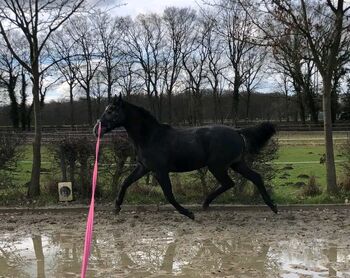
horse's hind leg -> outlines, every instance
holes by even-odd
[[[217,180],[220,184],[220,186],[209,194],[205,200],[203,204],[203,209],[207,209],[212,201],[218,196],[234,186],[234,183],[231,178],[230,178],[226,169],[213,169],[209,167],[209,170]]]
[[[176,200],[173,194],[171,182],[169,177],[169,173],[165,172],[156,172],[155,176],[161,187],[166,198],[169,202],[171,204],[175,207],[178,212],[188,217],[193,220],[194,220],[194,214],[190,211],[180,205]]]
[[[232,165],[231,167],[232,169],[240,174],[247,179],[254,183],[258,189],[265,203],[270,207],[273,212],[277,213],[277,206],[274,204],[265,188],[262,178],[259,174],[248,167],[244,161],[240,162]]]

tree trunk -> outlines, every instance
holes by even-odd
[[[196,124],[202,125],[203,121],[203,117],[202,100],[202,96],[200,90],[201,89],[197,87],[195,90],[194,97],[194,112],[196,120]]]
[[[88,122],[89,126],[92,126],[92,108],[90,92],[90,86],[87,86],[86,91],[87,102],[88,114]]]
[[[59,151],[59,153],[60,165],[62,177],[62,181],[66,182],[67,180],[67,170],[66,159],[64,149],[61,145]]]
[[[218,113],[219,115],[219,103],[218,98],[219,100],[218,88],[218,84],[217,77],[214,82],[214,86],[212,86],[213,93],[214,109],[214,122],[217,123],[219,118]]]
[[[168,123],[171,124],[172,122],[172,95],[171,90],[169,90],[167,91],[168,105]]]
[[[23,131],[26,129],[27,123],[27,111],[26,102],[27,98],[26,91],[27,84],[26,82],[25,75],[22,71],[21,77],[22,81],[21,79],[22,84],[21,85],[21,102],[20,111],[21,127]]]
[[[32,103],[29,108],[27,112],[26,117],[27,130],[30,131],[31,131],[31,120],[33,108],[34,103]]]
[[[34,139],[33,148],[33,160],[30,184],[28,190],[28,198],[32,198],[40,195],[40,181],[41,159],[41,139],[42,135],[41,130],[41,111],[39,93],[39,87],[40,77],[38,71],[38,69],[34,67],[33,70],[33,85],[32,92],[33,96],[34,112],[35,135]]]
[[[17,77],[11,76],[10,75],[10,80],[8,84],[8,91],[11,104],[10,105],[10,115],[13,127],[16,129],[19,127],[19,123],[18,106],[15,90],[16,85],[17,81]]]
[[[288,123],[289,121],[289,115],[290,117],[289,112],[289,99],[287,93],[285,96],[285,109],[284,114],[285,112],[285,118]]]
[[[247,91],[247,96],[246,111],[246,119],[249,120],[250,104],[251,92],[249,91]]]
[[[75,187],[75,159],[70,159],[69,162],[69,177],[71,182],[74,187]]]
[[[87,197],[89,193],[88,182],[88,177],[87,179],[88,173],[88,168],[87,161],[84,156],[80,160],[80,166],[81,184],[81,193],[83,198],[85,198]]]
[[[336,174],[334,158],[333,137],[332,130],[332,119],[331,102],[332,104],[331,95],[331,79],[327,77],[324,77],[323,80],[324,85],[323,100],[324,124],[325,145],[326,159],[327,186],[327,192],[330,194],[337,193]]]
[[[233,94],[232,105],[232,122],[233,126],[235,126],[237,125],[238,117],[239,98],[239,94],[238,87],[236,86],[234,86]]]
[[[302,95],[302,91],[298,88],[297,90],[296,88],[297,97],[298,101],[299,111],[300,118],[302,122],[302,124],[305,124],[306,123],[305,108],[303,99]]]
[[[108,73],[107,71],[107,93],[108,103],[112,102],[111,101],[112,95],[112,83],[111,70],[109,69],[107,69]]]
[[[338,97],[337,88],[332,87],[334,88],[331,91],[331,110],[332,118],[332,122],[333,124],[336,120],[336,118],[338,110]]]
[[[214,107],[214,123],[218,123],[218,103],[217,96],[215,92],[216,91],[213,91],[213,95]]]
[[[162,113],[163,115],[162,111],[163,103],[162,105],[163,101],[163,94],[158,95],[157,93],[157,105],[158,115],[159,121],[162,121]]]
[[[311,121],[314,123],[318,123],[318,109],[316,108],[315,99],[311,88],[306,88],[305,94],[307,99],[308,106],[311,118]]]
[[[69,85],[70,102],[70,121],[72,128],[75,124],[74,113],[74,107],[73,90],[73,85],[71,82]]]

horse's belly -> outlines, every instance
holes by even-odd
[[[198,154],[192,154],[192,156],[189,152],[189,154],[181,156],[172,157],[171,160],[169,167],[171,172],[186,172],[191,171],[202,168],[206,166],[207,166],[207,161],[204,155]]]
[[[206,166],[206,164],[199,164],[193,165],[195,164],[188,165],[184,164],[180,164],[178,165],[174,165],[171,167],[170,168],[170,172],[187,172],[195,170],[202,168]]]

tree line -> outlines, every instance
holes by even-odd
[[[204,97],[208,91],[212,97],[213,121],[220,122],[223,118],[222,112],[229,102],[229,114],[224,115],[235,125],[240,117],[240,110],[245,107],[245,118],[252,114],[251,97],[276,76],[274,82],[279,84],[279,92],[285,95],[285,115],[289,114],[291,96],[297,105],[298,117],[304,123],[310,115],[312,122],[317,122],[319,112],[323,111],[325,133],[328,186],[329,192],[335,191],[336,185],[332,131],[332,123],[336,118],[340,94],[348,77],[349,51],[349,5],[343,0],[321,2],[313,0],[247,0],[213,0],[201,2],[199,9],[168,7],[160,14],[141,14],[136,17],[117,17],[84,0],[67,1],[63,0],[3,0],[0,6],[0,82],[2,94],[8,96],[10,118],[14,127],[26,128],[32,120],[36,135],[33,146],[33,166],[29,196],[39,195],[41,127],[44,120],[42,114],[48,92],[63,89],[69,92],[69,121],[73,126],[77,121],[75,100],[81,97],[85,99],[87,124],[92,125],[94,121],[93,102],[99,108],[104,99],[110,100],[114,92],[120,92],[128,98],[135,94],[143,94],[147,100],[147,106],[159,120],[174,123],[174,105],[175,95],[186,94],[186,106],[193,125],[202,124],[204,120]],[[241,95],[245,95],[245,104],[242,104]]]
[[[247,112],[248,96],[246,92],[240,94],[241,104],[238,111],[239,122],[252,123],[262,119],[287,124],[290,122],[294,125],[298,122],[299,113],[298,112],[297,99],[293,96],[288,99],[288,115],[286,112],[285,105],[286,101],[284,95],[280,93],[252,93],[249,97],[249,105],[250,111],[247,117]],[[232,93],[226,90],[221,97],[222,103],[219,111],[215,114],[214,96],[211,91],[207,91],[202,92],[202,104],[203,124],[213,123],[228,124],[232,123],[230,115],[231,113],[231,103]],[[70,103],[66,101],[51,101],[43,106],[42,113],[43,125],[48,126],[71,126]],[[189,101],[188,93],[177,93],[172,98],[172,120],[174,125],[179,126],[189,126],[193,125],[193,117],[191,113],[191,104]],[[87,125],[86,117],[87,111],[86,98],[74,99],[74,112],[75,124],[73,127],[81,125]],[[92,118],[97,120],[108,103],[107,99],[103,99],[99,101],[92,99]],[[10,127],[10,106],[0,108],[0,126],[5,126]],[[145,95],[141,94],[132,94],[127,100],[133,103],[148,108],[148,99]],[[167,120],[168,110],[162,111],[162,118]],[[32,130],[32,126],[28,126],[28,130]]]

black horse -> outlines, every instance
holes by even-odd
[[[265,203],[277,214],[277,209],[267,192],[262,179],[260,175],[248,167],[244,160],[245,154],[250,153],[257,153],[275,133],[275,127],[269,123],[263,123],[257,126],[238,130],[225,126],[216,125],[182,129],[159,123],[147,110],[125,101],[119,96],[114,98],[112,103],[107,106],[99,121],[101,125],[101,135],[107,133],[115,128],[123,126],[126,130],[135,147],[138,158],[136,167],[123,183],[115,203],[116,212],[119,212],[127,189],[130,185],[151,171],[159,183],[167,200],[182,214],[194,220],[194,214],[179,204],[173,195],[171,182],[169,178],[169,172],[185,172],[207,167],[221,185],[207,196],[203,204],[204,209],[208,208],[210,203],[219,195],[233,187],[234,183],[228,174],[228,168],[232,169],[254,183],[257,187]],[[94,134],[96,135],[98,124],[94,128]]]

